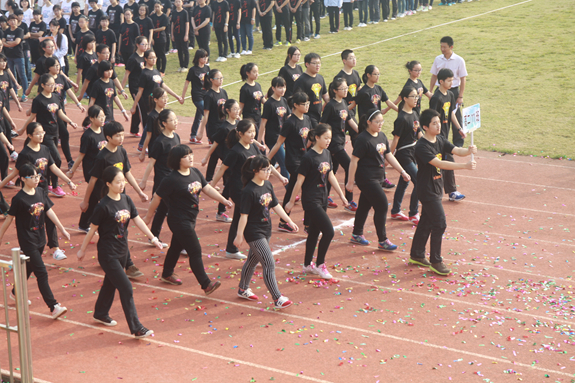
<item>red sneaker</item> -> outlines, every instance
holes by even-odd
[[[328,203],[327,207],[330,208],[337,208],[338,206],[333,200],[331,197],[328,197]]]

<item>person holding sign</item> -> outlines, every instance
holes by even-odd
[[[476,146],[471,145],[467,148],[459,148],[450,143],[442,133],[441,115],[435,110],[427,109],[421,113],[420,122],[424,132],[415,146],[415,156],[418,168],[417,179],[417,194],[422,204],[422,211],[420,220],[414,235],[410,255],[409,263],[430,268],[434,272],[440,275],[447,275],[451,272],[443,263],[441,255],[442,236],[446,228],[446,220],[442,202],[443,175],[445,170],[476,169],[476,163],[472,160],[466,163],[456,163],[445,159],[449,155],[466,156],[477,152]],[[427,241],[430,237],[430,257],[429,261],[425,258]]]

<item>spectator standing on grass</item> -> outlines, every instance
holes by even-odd
[[[367,25],[368,9],[368,4],[369,0],[355,0],[358,5],[358,10],[359,22],[358,27],[366,27]]]
[[[204,116],[204,98],[206,91],[204,88],[204,79],[206,75],[210,70],[207,64],[208,60],[208,53],[202,49],[198,49],[195,53],[193,61],[193,65],[188,72],[182,93],[182,99],[185,99],[187,89],[190,83],[192,84],[191,93],[191,98],[196,110],[194,120],[192,124],[189,143],[194,144],[202,144],[202,141],[196,137],[202,120]]]
[[[148,41],[149,46],[152,47],[153,37],[153,30],[154,28],[152,20],[148,17],[149,11],[148,6],[144,4],[138,5],[138,11],[132,15],[133,21],[138,25],[139,29],[139,35],[146,37]],[[126,18],[126,13],[127,9],[123,12]],[[138,18],[133,16],[137,14]],[[131,10],[131,7],[126,7]]]
[[[89,0],[89,4],[91,8],[87,13],[88,19],[88,28],[95,34],[98,29],[99,29],[100,25],[100,19],[105,15],[100,6],[96,0]]]
[[[211,2],[212,14],[212,19],[213,29],[216,35],[218,46],[218,57],[215,61],[220,62],[227,61],[228,42],[227,35],[229,28],[229,3],[225,0],[217,0]]]
[[[210,53],[209,45],[210,41],[210,31],[211,33],[210,23],[212,19],[212,12],[210,7],[206,5],[206,0],[198,0],[198,5],[194,9],[191,21],[192,23],[192,27],[194,30],[194,34],[198,43],[198,48],[205,50],[209,57]]]
[[[454,42],[450,36],[445,36],[440,41],[440,46],[442,54],[436,57],[430,71],[432,75],[429,90],[433,93],[435,86],[439,86],[438,77],[440,69],[450,69],[453,73],[453,81],[450,90],[454,95],[456,106],[456,116],[460,126],[462,123],[462,119],[461,108],[463,108],[463,97],[466,85],[466,78],[468,74],[466,69],[465,60],[460,56],[453,52]],[[452,139],[454,145],[461,147],[464,145],[464,137],[453,130]]]
[[[302,0],[290,0],[288,6],[290,10],[290,24],[293,24],[295,18],[296,30],[296,37],[295,42],[299,43],[303,40],[304,36],[303,37],[304,31],[302,11]],[[293,37],[293,30],[292,32],[292,39]]]
[[[240,30],[241,43],[242,47],[241,55],[247,55],[252,54],[253,46],[254,42],[253,35],[253,25],[255,24],[256,16],[256,9],[255,0],[240,0],[241,11]]]
[[[68,35],[70,39],[70,47],[72,53],[76,52],[77,41],[76,40],[76,34],[79,29],[79,19],[82,15],[80,5],[76,2],[72,2],[72,14],[70,15],[68,27]]]
[[[117,61],[115,56],[118,44],[115,32],[109,28],[110,21],[108,16],[104,15],[100,20],[100,24],[101,28],[97,31],[95,35],[97,44],[103,44],[109,47],[110,55],[109,61],[113,64]]]
[[[368,0],[369,2],[369,14],[370,20],[367,24],[378,24],[378,23],[380,19],[379,8],[379,4],[380,0]]]
[[[301,52],[298,47],[294,46],[288,47],[287,56],[284,65],[280,70],[278,76],[283,78],[286,83],[286,91],[284,97],[287,99],[293,95],[294,85],[299,78],[303,72],[302,68],[298,63],[301,56]]]
[[[174,3],[176,8],[172,14],[171,23],[171,33],[174,49],[176,49],[178,54],[179,66],[178,73],[187,72],[189,64],[189,60],[188,39],[190,27],[189,16],[188,11],[184,9],[182,0],[176,0]]]
[[[120,27],[120,34],[119,45],[120,55],[122,56],[122,60],[126,65],[134,52],[134,47],[137,51],[142,49],[147,50],[149,47],[149,43],[148,36],[140,33],[141,29],[137,23],[133,21],[133,17],[132,10],[129,8],[124,11],[124,21]],[[138,36],[142,36],[145,38],[146,46],[140,49],[136,44]],[[146,19],[151,26],[151,19],[146,18]],[[136,92],[136,89],[131,89],[130,93]],[[148,35],[151,35],[151,31]]]
[[[310,117],[312,124],[313,129],[320,121],[323,108],[323,102],[329,102],[329,97],[327,93],[327,88],[323,76],[319,74],[321,66],[321,57],[315,53],[308,53],[304,59],[306,70],[298,79],[294,85],[294,93],[300,91],[308,95],[310,106],[307,115]]]
[[[324,3],[327,9],[329,17],[330,27],[330,33],[338,33],[340,24],[340,10],[343,4],[343,0],[324,0]]]
[[[417,179],[417,192],[422,205],[421,217],[413,238],[409,263],[430,268],[434,272],[440,275],[448,275],[451,271],[444,265],[441,255],[442,236],[447,226],[442,200],[443,178],[444,170],[475,169],[477,164],[472,160],[466,163],[457,163],[444,159],[453,155],[465,156],[478,152],[474,144],[465,149],[454,146],[442,135],[442,127],[441,118],[438,112],[429,109],[422,112],[420,123],[424,132],[422,137],[415,146],[415,156],[418,168]],[[430,259],[426,260],[426,244],[430,238]]]
[[[262,34],[263,46],[264,50],[271,50],[273,47],[272,15],[273,14],[272,10],[276,2],[273,0],[257,0],[256,5],[260,19]]]
[[[352,30],[353,28],[353,0],[343,0],[343,4],[344,26],[344,30]]]
[[[1,39],[4,47],[4,52],[7,58],[8,65],[12,73],[14,73],[16,77],[20,79],[20,84],[23,90],[28,89],[28,81],[25,69],[23,47],[23,39],[24,35],[23,30],[17,27],[18,21],[18,16],[11,14],[8,19],[9,28],[4,33],[4,37]],[[21,100],[21,102],[25,102],[27,98],[23,93]]]
[[[304,36],[303,41],[309,41],[312,36],[317,39],[320,38],[319,31],[319,18],[316,18],[316,31],[314,36],[313,29],[311,23],[311,16],[313,9],[314,0],[302,0],[301,7],[302,11],[303,29],[303,34]],[[319,9],[320,4],[322,0],[315,0],[316,9]]]
[[[290,46],[292,39],[292,25],[290,7],[290,0],[278,0],[275,4],[274,11],[276,26],[276,42],[274,45],[278,46],[282,45],[281,33],[282,25],[284,26],[286,38],[284,45]]]
[[[30,57],[31,61],[34,65],[40,56],[40,39],[46,33],[47,27],[46,23],[42,19],[42,13],[38,10],[34,10],[33,15],[34,21],[31,22],[29,28],[30,33],[30,37],[28,41],[30,48]]]
[[[240,58],[240,39],[239,35],[241,26],[241,6],[239,0],[229,0],[228,2],[230,10],[229,11],[229,24],[228,31],[227,35],[230,48],[230,53],[226,58]],[[235,39],[236,47],[234,50],[234,40]]]
[[[154,3],[154,13],[150,17],[153,23],[153,48],[157,58],[157,63],[156,61],[157,69],[163,77],[165,74],[167,64],[166,51],[166,44],[168,44],[167,30],[169,23],[169,19],[163,12],[163,5],[159,2]]]

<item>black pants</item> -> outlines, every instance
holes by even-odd
[[[88,207],[86,211],[81,213],[80,219],[78,224],[79,228],[86,229],[90,229],[90,220],[96,206],[101,198],[102,189],[103,184],[97,181],[89,198],[89,203]],[[85,178],[86,182],[89,182],[90,178],[91,177]]]
[[[203,289],[207,288],[210,283],[210,279],[205,271],[202,256],[201,246],[195,231],[195,222],[186,221],[179,224],[176,230],[170,225],[173,234],[170,246],[165,259],[162,273],[162,277],[167,278],[173,274],[182,249],[185,249],[189,257],[190,268]]]
[[[54,306],[58,303],[53,294],[48,281],[48,274],[42,256],[44,246],[40,246],[40,247],[23,250],[25,255],[31,258],[26,263],[26,268],[27,278],[28,280],[33,272],[35,275],[40,292],[44,301],[49,308],[53,310]],[[45,220],[49,222],[49,219]],[[14,289],[12,291],[14,294]]]
[[[6,145],[0,144],[0,176],[1,176],[3,180],[8,175],[9,161],[9,155],[5,146]]]
[[[168,213],[168,207],[164,199],[161,199],[160,203],[157,208],[153,218],[152,225],[150,230],[155,237],[159,238],[163,223]],[[154,179],[154,186],[152,192],[153,195],[159,186],[160,182],[156,182]],[[156,169],[153,170],[156,172]]]
[[[239,220],[241,215],[240,212],[240,207],[241,199],[237,197],[232,196],[232,200],[234,203],[234,207],[233,218],[228,234],[228,239],[226,248],[226,252],[233,253],[237,253],[239,250],[233,243],[235,239],[237,232]]]
[[[123,255],[121,258],[110,258],[110,254],[99,254],[98,258],[100,265],[105,273],[105,277],[97,299],[94,311],[94,317],[103,319],[109,316],[109,312],[114,300],[116,290],[118,290],[123,310],[131,333],[134,334],[143,327],[139,320],[133,297],[133,288],[129,279],[124,270],[128,259],[128,254]]]
[[[291,22],[293,25],[293,20],[295,19],[297,29],[296,32],[296,39],[302,40],[304,38],[303,33],[304,35],[304,29],[301,5],[296,11],[296,12],[290,14]],[[293,31],[292,34],[293,36]]]
[[[335,175],[340,165],[341,165],[345,172],[345,176],[344,181],[346,185],[348,181],[348,176],[349,168],[351,160],[345,149],[343,149],[331,154],[332,155],[333,167],[333,171],[334,175]],[[353,200],[353,193],[345,190],[345,196],[349,203]],[[332,192],[331,191],[331,183],[327,182],[328,193]]]
[[[230,172],[228,169],[226,172],[225,170],[223,177],[222,176],[224,187],[224,188],[221,194],[224,198],[228,199],[230,194],[229,191],[228,183],[229,179]],[[217,212],[218,214],[222,214],[226,212],[226,205],[222,204],[223,203],[218,203],[218,207]]]
[[[69,138],[70,138],[69,133],[67,129],[67,123],[62,120],[58,118],[57,122],[58,122],[60,145],[67,162],[69,162],[73,160],[70,149]]]
[[[166,49],[166,43],[164,42],[154,41],[154,45],[153,47],[155,54],[156,52],[157,60],[157,65],[156,63],[157,68],[160,73],[165,73],[167,61],[165,47]]]
[[[43,144],[48,147],[49,150],[55,165],[59,168],[61,167],[61,158],[57,148],[58,142],[58,136],[50,136],[46,135],[43,140]],[[48,170],[48,185],[50,185],[54,188],[58,187],[58,177],[54,174]]]
[[[430,263],[442,263],[441,251],[442,237],[446,229],[446,219],[441,199],[430,201],[421,201],[422,205],[422,210],[421,217],[413,238],[410,254],[411,258],[424,258],[426,253],[426,243],[431,236],[430,247]]]
[[[292,42],[292,28],[291,17],[289,7],[289,5],[284,6],[281,13],[276,12],[274,7],[275,18],[276,24],[276,41],[282,41],[281,36],[282,33],[281,28],[283,24],[285,30],[286,40],[284,41]]]
[[[444,190],[446,194],[457,191],[457,184],[456,186],[454,171],[452,170],[441,170],[444,181]],[[454,162],[454,158],[452,154],[446,152],[444,160],[447,161]]]
[[[215,28],[215,32],[218,44],[218,51],[219,57],[225,57],[227,56],[228,48],[228,42],[226,34],[223,29],[223,26]]]
[[[353,27],[353,5],[350,1],[350,3],[343,3],[343,7],[344,23],[345,27]]]
[[[205,49],[209,57],[210,55],[209,43],[210,41],[210,28],[211,27],[207,26],[201,29],[199,33],[200,34],[196,37],[198,44],[198,48]],[[205,30],[206,32],[203,31]]]
[[[142,95],[138,104],[136,108],[136,113],[132,115],[131,119],[130,132],[134,134],[139,132],[139,128],[140,122],[142,125],[142,135],[146,135],[146,129],[147,121],[149,110],[149,97],[145,95]],[[139,89],[130,89],[131,96],[134,100]]]
[[[375,22],[380,20],[379,9],[379,0],[368,0],[369,2],[369,11],[370,21]]]
[[[388,208],[388,201],[382,186],[382,181],[376,180],[364,183],[357,183],[357,185],[361,191],[355,218],[353,233],[355,235],[363,235],[364,226],[369,212],[372,207],[374,208],[374,216],[373,220],[378,238],[378,242],[383,242],[387,239],[386,232],[386,219]]]
[[[452,125],[452,141],[455,146],[459,147],[463,147],[464,143],[464,140],[457,129],[455,128],[453,124]],[[458,121],[460,126],[463,127],[462,120],[461,107],[457,109],[456,115],[457,121]],[[456,101],[459,96],[459,87],[454,87],[450,89],[453,94],[455,99],[456,99]]]
[[[325,255],[334,236],[334,230],[330,219],[326,211],[328,206],[317,206],[310,210],[306,210],[304,219],[307,225],[309,225],[308,232],[308,236],[306,242],[306,248],[304,266],[308,266],[311,264],[316,245],[317,245],[318,251],[316,262],[316,265],[322,265],[325,261]],[[318,239],[321,232],[322,237],[318,244]]]
[[[339,28],[340,17],[339,16],[339,7],[332,6],[328,6],[327,9],[329,16],[330,28],[330,32],[338,32]]]
[[[127,63],[129,59],[134,52],[132,48],[131,50],[128,46],[127,48],[122,46],[120,50],[120,52],[122,59],[124,63]],[[137,93],[137,90],[130,90],[130,92],[136,91]]]
[[[389,4],[389,0],[380,0],[381,6],[381,18],[384,20],[388,20],[389,18],[390,9]]]
[[[177,49],[178,53],[179,64],[181,68],[188,68],[189,64],[189,57],[188,42],[183,40],[183,36],[175,36],[175,40],[173,43],[175,49]]]
[[[320,7],[321,7],[320,3],[323,4],[323,2],[315,1],[314,3],[310,5],[310,23],[311,35],[316,35],[320,34],[320,22],[321,24],[320,15]],[[314,21],[315,19],[315,34],[314,32],[313,23],[311,22],[313,17]]]
[[[263,48],[273,48],[273,43],[272,20],[272,14],[271,12],[260,18],[260,21],[262,30]]]
[[[227,33],[230,51],[232,53],[240,53],[241,51],[239,29],[235,26],[237,25],[231,25],[228,27],[228,31]],[[234,49],[234,40],[235,38],[236,49]]]

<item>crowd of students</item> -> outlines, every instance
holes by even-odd
[[[140,338],[154,333],[139,322],[129,279],[144,276],[131,259],[128,243],[128,227],[132,220],[158,249],[168,248],[160,281],[177,286],[184,282],[174,271],[180,254],[187,254],[192,272],[207,296],[221,285],[206,274],[202,260],[201,245],[195,231],[201,191],[219,203],[215,219],[228,225],[225,257],[244,261],[237,296],[254,301],[259,299],[249,287],[257,263],[262,264],[264,281],[278,310],[291,306],[292,302],[280,292],[275,275],[275,263],[270,247],[273,210],[279,217],[278,230],[292,234],[301,230],[289,216],[299,200],[304,211],[303,229],[307,235],[302,272],[325,279],[332,279],[326,257],[335,232],[327,210],[339,207],[330,196],[332,190],[338,195],[346,212],[356,216],[350,242],[364,247],[371,243],[364,235],[365,221],[373,207],[378,250],[397,250],[386,234],[388,202],[385,191],[396,188],[390,217],[417,226],[408,262],[425,267],[442,276],[451,273],[441,259],[441,241],[446,225],[442,204],[443,188],[453,202],[465,197],[455,189],[454,169],[475,169],[475,162],[455,163],[452,156],[466,156],[476,152],[475,146],[462,147],[465,136],[457,115],[463,88],[457,98],[451,90],[455,77],[464,83],[465,71],[455,74],[451,69],[434,64],[431,88],[427,89],[419,78],[423,66],[417,60],[406,63],[409,78],[394,103],[378,84],[380,73],[376,65],[367,65],[360,77],[354,52],[346,48],[341,55],[343,67],[328,85],[320,73],[321,57],[314,52],[304,55],[305,70],[300,66],[301,50],[290,45],[285,62],[266,93],[258,82],[259,68],[255,63],[246,63],[239,71],[244,83],[236,100],[225,92],[222,72],[208,65],[209,50],[197,48],[181,96],[174,93],[164,81],[157,60],[165,60],[168,35],[166,14],[160,2],[154,5],[155,16],[149,29],[131,28],[133,7],[124,10],[119,27],[121,38],[115,41],[112,33],[106,33],[122,12],[116,0],[112,0],[105,16],[96,1],[91,1],[87,16],[79,15],[74,40],[79,81],[76,85],[66,74],[67,62],[54,53],[65,39],[55,15],[50,23],[52,38],[38,39],[43,53],[36,61],[35,74],[25,94],[37,83],[39,87],[23,127],[17,130],[7,111],[9,93],[20,107],[13,88],[0,93],[2,131],[0,137],[4,147],[15,153],[10,140],[13,126],[19,136],[26,133],[27,139],[16,159],[15,169],[8,175],[9,153],[0,150],[0,165],[3,179],[0,188],[12,185],[17,176],[23,188],[14,198],[0,233],[0,240],[15,218],[19,246],[33,259],[27,264],[28,276],[35,273],[40,291],[55,320],[68,310],[53,297],[42,257],[47,238],[55,260],[67,259],[59,247],[57,229],[70,238],[55,214],[50,196],[63,197],[59,177],[74,191],[73,175],[81,164],[87,188],[80,206],[79,230],[87,234],[77,257],[82,260],[94,235],[98,231],[97,258],[106,275],[97,300],[93,319],[109,327],[118,324],[108,315],[117,289],[131,333]],[[204,175],[194,164],[193,150],[179,139],[177,114],[166,108],[169,93],[183,104],[190,82],[192,100],[197,110],[190,134],[189,144],[201,144],[205,134],[212,147],[199,164],[207,167]],[[78,127],[65,113],[66,94],[82,112],[86,111],[70,88],[81,89],[90,99],[78,156],[72,160],[66,126]],[[114,117],[114,102],[127,121],[132,120],[130,134],[139,138],[139,161],[150,160],[140,184],[131,172],[131,165],[124,146],[125,128]],[[146,181],[154,171],[151,206],[142,219],[124,188],[127,181],[143,203],[149,200]],[[383,117],[392,108],[396,113],[391,142],[382,131]],[[402,200],[410,181],[414,184],[407,216],[401,211]],[[285,188],[284,200],[280,203],[269,177],[273,174]],[[159,239],[165,217],[173,237],[169,245]],[[114,64],[122,60],[126,63],[126,74],[121,82],[115,75]],[[386,176],[386,162],[400,175],[397,188]],[[126,80],[134,102],[130,113],[124,109],[120,96],[127,100]],[[65,175],[60,169],[62,160],[57,149],[59,139],[70,170]],[[335,176],[341,166],[345,174],[343,190]],[[0,53],[0,76],[6,75],[5,68],[6,57]],[[421,112],[422,96],[430,97],[429,108]],[[452,128],[460,142],[450,143],[447,135]],[[19,21],[17,14],[9,16],[12,31]],[[452,50],[453,40],[447,36],[440,41]],[[271,28],[271,21],[261,17],[262,28]],[[147,4],[138,6],[139,15],[145,17]],[[182,11],[182,0],[175,0],[176,13]],[[424,255],[429,238],[431,248],[429,260]],[[360,190],[359,201],[354,201],[354,187]],[[249,248],[247,256],[240,251],[245,242]],[[220,59],[227,48],[226,44],[220,44]],[[204,21],[192,23],[194,32]],[[222,178],[224,187],[221,193],[217,185]],[[205,7],[200,0],[194,12]],[[80,6],[72,2],[74,15]]]

